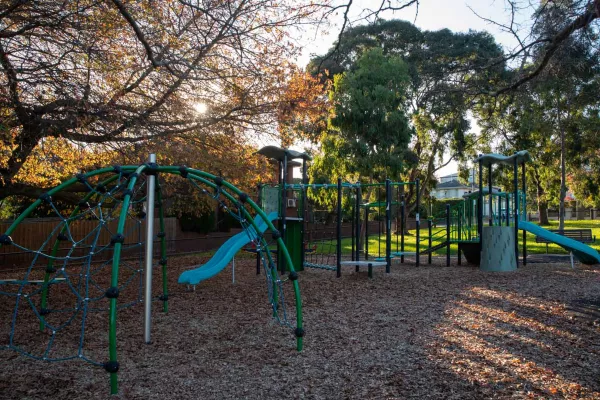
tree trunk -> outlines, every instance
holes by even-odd
[[[563,230],[564,228],[565,207],[566,187],[565,155],[565,134],[563,125],[560,118],[560,105],[557,109],[557,118],[558,126],[560,130],[560,163],[561,181],[560,186],[559,209],[559,230]]]
[[[546,197],[546,193],[542,185],[542,182],[537,167],[533,166],[532,170],[533,172],[533,179],[535,183],[538,209],[538,220],[540,225],[549,225],[548,212],[548,203]]]
[[[547,201],[543,200],[542,200],[538,197],[538,216],[539,225],[549,225],[548,214],[548,205]]]

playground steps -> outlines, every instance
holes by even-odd
[[[420,252],[421,255],[425,255],[431,253],[435,251],[443,248],[449,244],[447,240],[436,245],[424,250]]]
[[[414,252],[393,252],[395,253],[391,253],[390,258],[392,260],[396,259],[403,256],[414,256],[417,254]],[[386,257],[378,257],[373,260],[377,261],[386,261]]]

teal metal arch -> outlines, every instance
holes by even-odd
[[[257,226],[250,212],[244,205],[247,205],[267,223],[268,229],[272,232],[276,232],[275,226],[270,222],[265,213],[250,197],[246,198],[243,203],[239,199],[243,192],[226,180],[204,171],[182,166],[159,166],[147,164],[137,166],[131,165],[117,167],[108,167],[80,174],[51,189],[43,196],[35,201],[19,215],[6,231],[5,235],[10,236],[15,230],[44,200],[46,195],[51,197],[69,188],[79,182],[88,186],[88,193],[83,197],[82,202],[89,201],[101,186],[106,186],[117,180],[121,172],[131,174],[123,199],[118,221],[116,235],[123,235],[130,205],[132,201],[132,195],[140,175],[148,172],[178,175],[183,175],[213,189],[220,189],[220,193],[233,203],[241,205],[240,209],[243,213],[246,220],[258,232]],[[117,298],[109,298],[109,361],[103,365],[110,374],[111,394],[118,394],[118,389],[117,335],[116,330],[118,305]],[[296,347],[299,352],[303,347],[303,328],[302,305],[299,284],[297,279],[290,279],[294,290],[296,314]],[[118,287],[120,261],[123,243],[115,242],[113,251],[111,277],[111,287]],[[276,241],[281,250],[290,272],[295,272],[291,257],[281,237],[277,237]],[[164,231],[164,215],[161,194],[159,189],[157,199],[161,232]],[[88,179],[93,177],[112,173],[117,173],[93,187],[89,184]],[[42,306],[45,307],[47,300],[47,288],[51,274],[47,268],[44,280],[44,288],[42,294]],[[167,295],[166,262],[162,266],[163,293]],[[51,267],[58,250],[58,238],[52,248],[52,255],[47,263]],[[163,259],[167,256],[164,236],[161,240],[161,254]],[[71,217],[77,216],[81,209],[79,204],[72,213]],[[261,235],[261,247],[268,248],[266,241]],[[167,304],[164,300],[163,311],[167,312]],[[40,329],[44,328],[43,318],[40,323]],[[61,229],[61,234],[67,229],[67,225]],[[275,270],[274,283],[278,279]]]

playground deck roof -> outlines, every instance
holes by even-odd
[[[257,153],[278,161],[283,161],[287,152],[288,162],[294,159],[301,159],[309,161],[313,158],[308,154],[289,149],[285,149],[275,146],[266,146],[257,151]]]
[[[489,167],[490,165],[497,164],[513,165],[516,158],[517,164],[522,164],[530,160],[530,154],[525,150],[518,152],[511,156],[507,156],[499,154],[493,153],[482,155],[474,160],[477,163],[481,162],[484,166]]]

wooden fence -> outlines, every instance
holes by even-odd
[[[28,264],[35,258],[35,250],[45,254],[50,254],[58,236],[66,225],[63,220],[56,218],[50,219],[27,219],[20,224],[11,235],[14,245],[0,247],[0,266],[17,266]],[[96,252],[95,261],[104,261],[112,257],[112,250],[110,244],[111,236],[116,235],[118,220],[111,221],[103,225],[99,224],[98,220],[76,220],[70,223],[64,233],[69,240],[59,241],[59,249],[56,256],[63,257],[68,256],[74,259],[87,254],[92,250]],[[144,243],[145,221],[127,220],[125,225],[124,232],[125,239],[123,249],[123,257],[132,257],[144,251],[141,243]],[[167,238],[175,238],[179,232],[177,218],[165,218],[165,233]],[[0,222],[0,232],[5,232],[12,222]],[[173,252],[176,244],[171,239],[168,243],[168,252]],[[155,218],[155,236],[159,231],[159,220]]]

